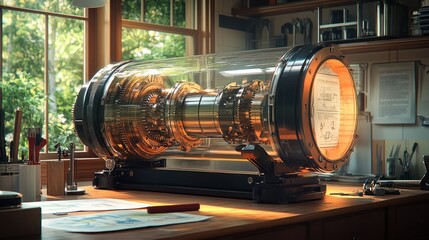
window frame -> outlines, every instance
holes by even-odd
[[[199,1],[193,1],[194,5],[192,10],[195,14],[193,28],[188,28],[176,26],[173,26],[172,18],[170,13],[170,25],[162,25],[133,20],[123,19],[122,16],[122,0],[112,0],[110,4],[114,4],[113,11],[116,11],[116,19],[120,18],[120,23],[113,34],[116,34],[116,43],[118,47],[116,50],[116,56],[118,60],[122,60],[122,27],[128,28],[145,30],[149,30],[166,33],[181,35],[192,37],[193,45],[193,55],[214,53],[214,32],[215,20],[214,16],[215,4],[215,0]],[[144,16],[142,8],[142,19]],[[111,38],[115,38],[112,34]]]
[[[0,24],[3,25],[3,11],[7,10],[28,13],[42,15],[44,18],[45,31],[44,36],[44,71],[44,87],[45,95],[48,95],[48,78],[49,70],[48,66],[49,62],[49,53],[48,55],[49,47],[49,25],[50,17],[57,17],[84,21],[84,56],[83,73],[84,73],[82,85],[86,83],[89,75],[92,74],[96,74],[93,71],[96,67],[91,60],[96,58],[97,52],[90,49],[95,49],[95,42],[89,39],[93,39],[91,35],[94,31],[94,24],[90,24],[94,22],[95,12],[90,10],[84,10],[84,15],[82,16],[54,12],[50,12],[45,10],[33,9],[12,6],[8,6],[0,4]],[[48,130],[49,118],[49,110],[48,101],[46,100],[44,104],[45,113],[44,114],[44,126],[42,136],[49,141],[49,134]],[[96,156],[88,147],[84,146],[84,151],[76,151],[76,157],[87,158],[92,158]],[[44,147],[45,151],[40,152],[40,160],[55,159],[58,157],[56,152],[48,152],[48,148]],[[1,58],[0,63],[0,77],[3,82],[3,61]],[[3,42],[0,46],[0,51],[3,52]],[[3,34],[3,27],[0,28],[0,33]],[[23,138],[21,141],[25,141]]]
[[[151,30],[168,33],[185,35],[193,38],[194,46],[194,55],[214,53],[214,42],[215,38],[214,34],[215,24],[215,0],[199,1],[194,2],[198,4],[194,10],[196,13],[196,23],[193,29],[155,24],[122,19],[122,0],[111,0],[106,2],[105,7],[85,9],[84,15],[80,16],[19,7],[0,5],[0,17],[4,9],[45,15],[45,24],[49,24],[49,16],[60,17],[83,20],[85,22],[84,53],[84,73],[82,85],[90,81],[92,77],[102,68],[109,63],[122,60],[122,27],[135,28],[145,30]],[[76,151],[75,156],[81,160],[98,158],[86,145],[83,151]],[[46,152],[40,152],[40,160],[58,159],[57,152]],[[48,112],[46,110],[44,133],[48,134],[47,116]],[[47,88],[47,67],[45,67],[44,77],[45,91]],[[2,66],[3,62],[0,60],[0,78],[2,78],[3,71]],[[45,56],[47,53],[48,37],[45,40]],[[0,50],[3,51],[2,44],[0,44]],[[45,66],[49,59],[45,58]],[[45,102],[45,109],[47,109],[47,102]],[[2,28],[0,28],[0,33],[2,33]],[[0,23],[3,21],[1,16]],[[105,24],[108,20],[109,24]],[[49,34],[46,30],[45,34]]]
[[[194,55],[197,51],[198,53],[199,39],[199,35],[198,30],[178,27],[163,25],[149,23],[136,21],[134,20],[130,20],[122,19],[122,27],[136,29],[154,31],[160,32],[180,35],[192,37],[193,43],[193,49]]]

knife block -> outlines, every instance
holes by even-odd
[[[64,161],[51,161],[47,162],[47,195],[54,196],[64,196],[65,194],[65,178]]]

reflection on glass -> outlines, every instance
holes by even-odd
[[[154,31],[141,30],[139,29],[123,28],[122,33],[122,60],[145,60],[160,59],[176,57],[184,57],[187,53],[187,49],[193,49],[191,42],[192,37],[189,37],[181,35],[165,33]]]

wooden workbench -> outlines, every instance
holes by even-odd
[[[401,189],[401,195],[352,197],[348,196],[329,196],[330,192],[350,192],[361,188],[361,185],[349,185],[328,183],[328,192],[324,199],[314,201],[285,205],[255,203],[249,200],[223,198],[126,190],[116,191],[94,189],[90,186],[82,187],[86,190],[86,194],[81,196],[67,196],[63,199],[102,198],[114,198],[147,203],[153,205],[175,204],[197,202],[201,204],[200,211],[189,213],[213,216],[206,221],[168,226],[137,229],[115,232],[91,234],[73,233],[46,228],[42,228],[42,239],[158,239],[205,239],[210,238],[233,239],[266,239],[270,240],[279,239],[324,239],[429,239],[428,231],[424,228],[429,226],[429,191]],[[42,218],[52,218],[57,216],[46,214]],[[55,200],[50,197],[44,200]],[[72,213],[71,215],[83,213]]]

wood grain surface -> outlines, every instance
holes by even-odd
[[[163,193],[127,190],[112,191],[95,189],[90,186],[79,186],[86,190],[86,194],[81,196],[48,197],[44,196],[43,200],[95,198],[114,198],[146,203],[153,205],[182,204],[199,202],[201,206],[199,211],[188,212],[194,214],[213,216],[207,220],[202,222],[130,230],[95,234],[72,233],[45,228],[42,229],[42,239],[192,239],[215,238],[226,238],[244,233],[286,228],[285,226],[306,222],[316,221],[341,215],[369,211],[394,205],[401,205],[418,201],[429,200],[429,192],[411,189],[402,189],[400,195],[353,197],[349,196],[330,196],[329,193],[336,192],[352,192],[361,188],[360,184],[356,185],[329,183],[327,193],[324,199],[287,205],[255,203],[250,200],[246,200],[189,195]],[[45,214],[42,218],[61,218],[50,214]],[[72,213],[68,215],[85,214],[89,213]]]

